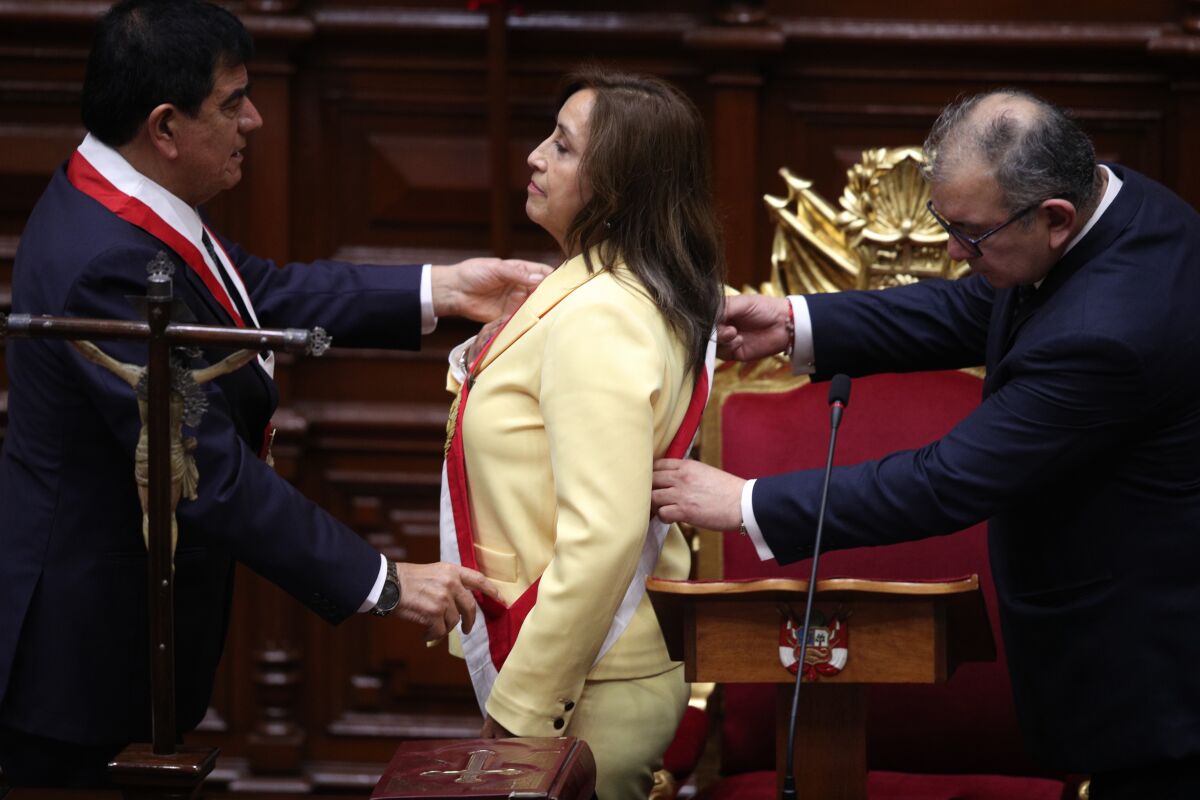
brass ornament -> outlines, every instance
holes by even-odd
[[[932,277],[958,278],[968,270],[964,263],[951,261],[946,251],[947,235],[925,209],[930,192],[921,172],[926,157],[918,147],[865,150],[860,162],[847,171],[847,182],[837,210],[812,189],[812,182],[798,177],[785,167],[779,171],[787,187],[787,197],[763,197],[776,229],[773,243],[771,284],[785,294],[885,288]]]

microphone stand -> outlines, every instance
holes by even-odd
[[[816,585],[819,556],[835,447],[838,429],[844,409],[848,402],[850,384],[847,376],[838,373],[832,380],[830,391],[831,417],[831,432],[819,507],[817,529],[814,539],[812,563],[802,626],[796,676],[789,720],[785,775],[781,795],[781,800],[797,800],[794,764],[795,733],[798,710],[798,700],[804,673],[808,637]]]

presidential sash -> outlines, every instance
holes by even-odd
[[[440,517],[441,560],[480,570],[475,556],[473,523],[471,519],[462,426],[474,373],[487,354],[486,346],[473,363],[451,411],[446,456],[442,473]],[[464,655],[480,709],[486,714],[486,702],[499,671],[516,642],[522,624],[536,603],[539,577],[510,605],[475,592],[480,613],[471,631],[461,636]],[[670,525],[651,517],[635,573],[623,597],[593,665],[601,660],[630,623],[645,592],[645,581],[658,562]],[[716,345],[714,336],[709,342],[703,371],[698,374],[686,414],[663,456],[667,458],[686,458],[697,434],[712,382]]]

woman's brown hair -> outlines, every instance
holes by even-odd
[[[583,252],[588,269],[594,271],[593,247],[603,267],[624,260],[686,346],[694,369],[702,368],[707,345],[722,302],[725,267],[723,245],[712,202],[704,124],[694,104],[676,88],[658,78],[613,72],[590,66],[566,76],[559,97],[559,108],[576,92],[590,88],[596,95],[589,121],[589,142],[580,162],[581,177],[594,193],[571,223],[566,234],[567,252]]]

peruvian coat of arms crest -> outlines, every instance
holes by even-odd
[[[814,609],[809,630],[808,642],[805,653],[804,680],[814,681],[821,677],[828,677],[839,674],[847,663],[849,642],[848,619],[846,614],[833,614],[827,617],[821,612]],[[792,674],[797,674],[800,649],[799,634],[800,628],[793,620],[787,619],[781,625],[779,641],[779,653],[781,664]]]

